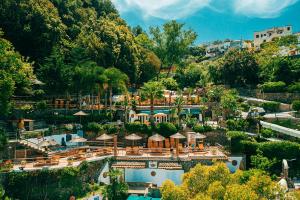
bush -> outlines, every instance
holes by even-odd
[[[98,133],[103,130],[103,126],[95,122],[91,122],[87,124],[85,128],[86,131],[91,131],[95,133]]]
[[[295,83],[289,86],[288,88],[288,92],[295,93],[300,93],[300,82],[296,82],[298,83]]]
[[[242,102],[240,105],[241,110],[245,112],[248,112],[250,108],[250,105],[246,102]]]
[[[244,151],[244,147],[243,143],[240,142],[242,141],[248,138],[248,137],[244,132],[236,131],[228,131],[226,134],[227,138],[229,138],[231,142],[231,152],[234,153],[242,153]]]
[[[114,125],[110,124],[107,124],[103,126],[103,128],[107,133],[108,134],[114,134],[118,132],[118,128]]]
[[[200,124],[196,125],[193,127],[193,131],[201,133],[209,132],[213,130],[213,128],[211,126],[207,125],[198,125]]]
[[[296,100],[292,102],[292,106],[293,110],[298,111],[296,112],[300,112],[300,100]]]
[[[271,93],[284,92],[286,89],[286,84],[284,82],[280,81],[278,82],[267,82],[259,86],[259,87],[263,92],[267,93]]]
[[[266,111],[271,112],[277,112],[279,109],[280,103],[276,102],[264,102],[262,105],[262,106]]]
[[[275,134],[273,130],[271,129],[267,129],[265,128],[261,130],[261,135],[266,138],[269,138],[274,137]]]
[[[129,123],[125,124],[125,128],[127,132],[132,133],[139,133],[149,135],[151,135],[151,127],[139,122],[135,122],[133,123]]]
[[[156,132],[160,134],[165,137],[168,137],[176,133],[177,131],[177,129],[175,125],[171,123],[159,123],[156,127]]]
[[[231,131],[246,131],[248,129],[249,125],[249,124],[246,120],[240,119],[236,120],[232,119],[230,119],[226,121],[226,125],[228,130]]]

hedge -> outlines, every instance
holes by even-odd
[[[237,131],[228,131],[226,134],[227,138],[230,139],[231,143],[231,152],[234,153],[240,153],[244,151],[243,147],[243,143],[242,145],[241,141],[246,139],[247,138],[249,137],[243,132]]]
[[[293,84],[289,86],[288,87],[288,92],[295,93],[300,93],[300,82],[298,82]]]
[[[125,124],[125,128],[127,132],[132,133],[139,133],[143,134],[150,135],[152,131],[151,132],[151,127],[139,122],[132,122],[134,123],[129,123]]]
[[[293,110],[298,111],[296,112],[300,112],[300,100],[296,100],[292,102],[292,106]]]
[[[207,125],[198,125],[200,124],[196,125],[193,127],[193,131],[201,133],[209,132],[213,130],[213,128],[211,126]]]
[[[278,82],[267,82],[259,86],[259,87],[263,92],[268,93],[273,93],[284,92],[286,89],[286,84],[284,82],[280,81]]]
[[[249,122],[243,119],[239,119],[235,120],[234,119],[230,119],[226,121],[226,125],[228,130],[231,131],[245,131],[247,130],[249,126]]]
[[[279,109],[280,103],[276,102],[264,102],[262,105],[262,106],[266,111],[271,112],[277,112]]]
[[[174,134],[178,131],[175,125],[171,123],[167,123],[167,122],[165,123],[161,123],[157,124],[156,128],[156,132],[159,134],[160,134],[165,137],[168,137]]]

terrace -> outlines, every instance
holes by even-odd
[[[160,161],[158,168],[165,169],[178,169],[182,167],[175,162],[181,161],[204,160],[217,160],[228,161],[228,157],[222,151],[220,147],[212,146],[207,146],[202,149],[196,148],[193,149],[189,147],[183,149],[179,148],[175,149],[171,148],[145,148],[137,146],[129,147],[119,147],[82,146],[60,151],[51,151],[43,157],[25,158],[12,160],[13,166],[12,170],[17,171],[22,171],[20,170],[28,171],[46,169],[56,169],[73,166],[79,166],[83,161],[93,162],[105,159],[111,157],[115,157],[116,161],[112,167],[119,168],[146,168],[146,162],[151,161]]]

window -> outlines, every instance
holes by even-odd
[[[263,42],[266,42],[266,40],[263,40]]]
[[[259,35],[256,35],[256,38],[259,38]]]
[[[287,27],[287,30],[290,31],[291,27]]]

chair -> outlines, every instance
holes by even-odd
[[[38,158],[37,156],[36,161],[34,164],[35,168],[36,167],[44,166],[46,163],[46,162],[43,158],[39,157]]]
[[[134,155],[139,155],[140,154],[139,147],[133,147],[132,150]]]
[[[131,155],[132,153],[133,152],[131,147],[126,147],[126,149],[125,150],[127,155]]]
[[[204,151],[204,147],[203,143],[199,143],[198,146],[200,151]]]
[[[171,147],[175,148],[175,139],[174,138],[170,138]]]
[[[165,148],[168,148],[169,150],[170,146],[170,141],[167,137],[167,139],[165,139]]]

